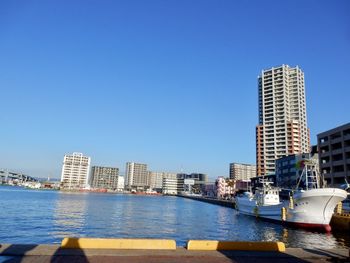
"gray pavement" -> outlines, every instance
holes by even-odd
[[[20,245],[0,244],[0,263],[24,262],[25,263],[43,263],[74,262],[78,263],[83,262],[94,262],[98,263],[111,262],[131,263],[148,262],[160,263],[161,262],[199,262],[203,263],[210,262],[214,263],[219,262],[276,262],[349,262],[349,249],[315,249],[287,248],[285,253],[277,252],[262,252],[240,251],[189,251],[179,246],[176,250],[134,250],[90,249],[60,249],[59,245]]]

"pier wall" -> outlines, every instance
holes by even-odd
[[[233,208],[234,210],[235,206],[235,202],[232,200],[225,200],[215,199],[203,197],[196,196],[182,195],[178,195],[176,196],[190,199],[200,201],[217,205]]]

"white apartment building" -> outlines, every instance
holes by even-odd
[[[256,129],[256,153],[257,175],[267,175],[275,172],[275,160],[287,155],[294,154],[306,153],[310,151],[309,130],[307,126],[306,109],[305,93],[304,74],[298,66],[293,68],[285,65],[264,70],[258,78],[259,106],[259,123]]]
[[[249,180],[253,177],[256,177],[256,166],[251,164],[232,163],[230,163],[230,179],[239,180]]]
[[[165,194],[174,195],[178,194],[178,179],[168,178],[164,178],[163,180],[162,193]]]
[[[73,154],[68,154],[64,156],[61,177],[61,184],[62,188],[69,189],[79,189],[88,187],[89,177],[90,161],[91,161],[90,157],[85,156],[81,153],[74,152]]]
[[[119,191],[123,191],[124,189],[124,184],[125,184],[124,180],[124,176],[118,176],[118,180],[117,189]]]
[[[132,162],[127,162],[126,165],[125,182],[125,186],[126,190],[137,189],[145,189],[149,187],[149,177],[147,169],[147,164],[143,164]]]

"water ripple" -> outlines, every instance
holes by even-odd
[[[131,238],[164,238],[175,239],[178,246],[184,246],[189,239],[238,240],[265,241],[284,241],[288,247],[321,248],[350,247],[350,238],[348,234],[321,234],[283,227],[281,225],[259,221],[254,218],[238,214],[235,210],[228,208],[182,198],[90,193],[71,193],[52,191],[40,191],[0,186],[0,200],[2,200],[2,208],[0,212],[0,239],[2,243],[59,243],[63,237],[70,236],[82,237]]]

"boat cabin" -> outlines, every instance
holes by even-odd
[[[270,185],[265,183],[262,188],[259,188],[256,190],[255,197],[258,205],[276,205],[280,203],[279,194],[279,189],[270,187]]]

